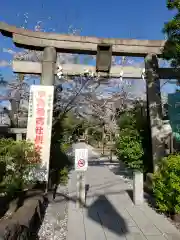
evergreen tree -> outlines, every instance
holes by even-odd
[[[163,58],[171,61],[171,65],[176,68],[180,67],[180,0],[167,0],[167,8],[172,11],[175,11],[175,15],[172,20],[171,20],[164,25],[163,31],[165,34],[167,38],[167,41],[163,50]]]

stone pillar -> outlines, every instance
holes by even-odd
[[[139,205],[143,204],[144,200],[144,191],[143,178],[143,174],[142,172],[134,171],[133,176],[133,201],[135,205]]]
[[[54,85],[55,81],[55,70],[56,66],[57,54],[56,49],[53,47],[47,47],[45,48],[44,49],[43,55],[42,68],[41,81],[41,85],[47,86],[51,86]],[[48,189],[52,188],[51,179],[50,175],[48,178],[48,179],[46,191],[48,191]],[[48,174],[50,174],[49,172]]]
[[[49,86],[50,85],[54,85],[55,78],[54,71],[55,73],[56,61],[57,56],[56,49],[53,47],[46,47],[44,50],[43,55],[42,70],[41,81],[41,85]]]
[[[147,107],[150,126],[151,134],[152,153],[153,167],[154,171],[156,170],[158,160],[159,160],[163,157],[165,152],[164,143],[161,138],[160,133],[160,131],[162,127],[162,106],[161,101],[160,82],[159,77],[157,72],[158,68],[158,60],[156,56],[156,55],[151,54],[146,56],[145,60],[146,78],[147,100]]]

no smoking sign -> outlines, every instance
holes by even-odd
[[[88,163],[88,149],[75,149],[75,170],[78,171],[87,171]]]
[[[78,160],[78,165],[80,168],[84,167],[85,163],[86,162],[82,159]]]

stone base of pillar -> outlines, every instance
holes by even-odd
[[[22,139],[22,133],[16,133],[16,141],[21,141]]]

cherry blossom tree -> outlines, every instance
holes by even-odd
[[[89,116],[99,118],[99,121],[104,122],[111,129],[115,129],[115,109],[111,108],[109,102],[113,102],[115,100],[122,100],[129,97],[124,95],[131,89],[119,79],[110,79],[105,83],[101,82],[101,79],[91,77],[82,73],[82,76],[72,78],[63,76],[60,80],[56,75],[55,84],[55,92],[54,115],[55,117],[53,125],[59,119],[63,118],[67,112],[73,110],[76,114]],[[37,76],[18,74],[15,80],[10,83],[7,81],[1,81],[1,87],[3,84],[6,88],[6,92],[0,99],[9,100],[11,104],[11,110],[5,109],[5,111],[11,119],[11,123],[13,126],[17,125],[17,117],[22,117],[23,113],[27,118],[27,106],[29,94],[29,86],[30,88],[29,80],[39,78]],[[3,51],[12,55],[13,59],[23,61],[28,61],[41,62],[43,56],[41,51],[26,50],[16,51],[13,49],[3,49]],[[58,53],[57,58],[57,66],[67,63],[79,63],[79,56],[76,54],[72,54]],[[119,65],[123,66],[135,64],[133,60],[127,57],[123,57],[119,58],[113,57],[112,62],[113,65]],[[36,31],[45,31],[42,22],[38,21],[34,29]],[[79,35],[79,29],[70,30],[69,34],[75,35]],[[86,63],[95,56],[87,56],[82,59]],[[115,88],[119,93],[115,95],[111,92],[111,88]],[[26,16],[25,22],[23,26],[25,29],[28,17]],[[21,102],[25,102],[22,112],[21,110]],[[105,99],[104,97],[108,92],[109,100]],[[133,81],[129,85],[133,86]],[[86,108],[86,113],[82,110]],[[121,89],[123,85],[125,89]],[[121,104],[118,108],[122,108]]]

